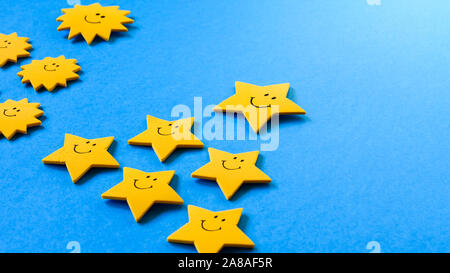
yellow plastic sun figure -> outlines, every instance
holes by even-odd
[[[181,198],[169,184],[176,171],[165,171],[149,173],[126,167],[123,170],[123,181],[102,194],[102,198],[106,199],[121,200],[126,200],[137,223],[152,206],[154,203],[173,204],[183,204],[183,200]]]
[[[53,91],[58,86],[67,87],[67,81],[76,80],[80,77],[75,73],[81,70],[80,66],[76,65],[77,61],[76,59],[66,59],[63,55],[56,58],[47,57],[42,60],[33,60],[31,64],[25,65],[21,67],[22,71],[18,72],[17,75],[23,78],[21,83],[30,83],[36,91],[43,87],[44,87],[49,91]]]
[[[237,226],[242,213],[242,208],[216,212],[190,205],[188,206],[189,222],[176,231],[168,237],[168,241],[173,243],[194,244],[198,252],[203,253],[217,253],[224,247],[234,247],[253,248],[254,244]]]
[[[18,58],[30,57],[30,53],[26,50],[32,49],[32,45],[26,42],[30,39],[29,38],[23,37],[18,37],[16,32],[9,35],[7,35],[0,33],[0,67],[4,66],[8,61],[16,63]]]
[[[81,33],[81,34],[89,45],[97,35],[107,41],[109,40],[111,32],[125,32],[129,30],[122,24],[129,24],[134,22],[131,18],[126,17],[131,11],[119,10],[119,6],[110,6],[102,7],[99,3],[97,3],[86,6],[82,5],[75,5],[74,8],[62,9],[63,15],[56,19],[62,23],[57,29],[58,31],[63,30],[70,29],[68,39],[71,39]]]
[[[4,135],[7,139],[11,139],[15,134],[16,132],[27,133],[27,127],[37,126],[41,124],[41,121],[36,118],[41,116],[45,113],[39,109],[40,103],[29,103],[26,98],[19,101],[9,100],[5,101],[4,103],[0,103],[0,133]]]

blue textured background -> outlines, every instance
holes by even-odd
[[[191,204],[215,210],[244,207],[244,214],[240,226],[256,244],[255,252],[367,252],[366,243],[374,240],[380,243],[382,252],[450,252],[449,111],[450,99],[449,54],[450,40],[449,29],[450,0],[382,0],[382,6],[369,6],[365,0],[329,1],[262,0],[198,1],[100,1],[104,5],[117,4],[130,11],[135,21],[126,33],[113,35],[110,42],[95,42],[90,47],[82,39],[66,40],[68,32],[57,32],[59,9],[68,7],[65,1],[0,1],[0,32],[30,37],[33,46],[32,57],[0,69],[0,100],[26,98],[42,104],[45,115],[43,125],[11,141],[0,137],[0,252],[68,252],[65,245],[70,241],[80,241],[82,252],[170,252],[195,251],[192,246],[167,243],[166,237],[187,221],[186,205]],[[190,178],[190,174],[208,161],[207,149],[177,152],[164,164],[160,163],[150,148],[130,146],[126,141],[146,128],[145,115],[150,114],[168,120],[173,106],[179,104],[193,105],[193,96],[202,96],[204,105],[217,103],[233,94],[236,80],[262,85],[289,82],[292,87],[289,96],[309,113],[304,117],[284,118],[280,125],[280,147],[274,152],[262,152],[257,165],[274,180],[270,185],[244,186],[231,202],[225,199],[216,184]],[[64,132],[90,138],[114,136],[117,141],[110,150],[121,165],[148,171],[175,170],[177,175],[172,184],[185,201],[184,206],[156,205],[140,224],[135,223],[126,203],[102,200],[99,195],[123,179],[121,169],[92,171],[76,185],[72,184],[65,168],[42,164],[41,159],[63,145]],[[36,92],[28,85],[22,85],[17,74],[21,65],[49,56],[76,58],[83,71],[79,80],[56,92]],[[259,149],[260,141],[205,141],[204,145],[233,152],[241,152]]]

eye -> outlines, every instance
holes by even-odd
[[[101,16],[101,18],[105,18],[105,16]]]
[[[101,15],[99,14],[101,13],[96,13],[97,16]]]
[[[11,109],[15,110],[18,108],[14,107]]]
[[[12,42],[8,42],[9,46],[11,43]]]
[[[237,157],[232,158],[235,159],[237,159]]]
[[[56,67],[59,67],[59,65],[56,65]]]
[[[87,141],[86,144],[89,144],[90,142],[91,141]]]
[[[150,178],[150,176],[146,176],[146,178]]]
[[[92,145],[92,146],[96,146],[96,143],[95,143],[93,144]]]
[[[56,63],[51,64],[54,65],[56,65]]]
[[[217,218],[219,216],[215,215],[214,218]]]
[[[152,184],[149,188],[153,188]]]
[[[242,162],[244,162],[244,160],[239,161]]]
[[[154,178],[153,181],[156,181],[157,179],[158,178]]]
[[[222,223],[223,222],[227,219],[222,219]]]
[[[171,122],[169,125],[168,123],[168,126],[172,126]]]
[[[276,97],[272,97],[272,100],[276,99]]]
[[[17,109],[16,112],[20,112],[20,109]]]

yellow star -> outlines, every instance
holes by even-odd
[[[65,134],[64,146],[43,159],[43,164],[51,164],[66,165],[72,180],[75,183],[89,170],[93,167],[108,168],[118,168],[119,164],[107,150],[114,140],[114,137],[109,137],[93,139],[87,139],[77,136],[69,134]]]
[[[259,86],[241,82],[235,82],[236,94],[230,97],[222,102],[214,108],[214,111],[239,112],[243,113],[251,126],[256,133],[275,115],[292,114],[307,114],[304,110],[286,97],[289,89],[289,83],[264,86]]]
[[[259,152],[255,151],[237,154],[233,154],[212,148],[208,149],[211,161],[199,169],[192,173],[192,177],[216,181],[227,199],[229,200],[244,182],[251,183],[268,183],[272,180],[268,176],[255,166]]]
[[[18,37],[17,33],[13,33],[9,35],[7,35],[0,33],[0,67],[4,66],[8,61],[16,63],[18,58],[30,57],[30,52],[26,51],[32,48],[31,44],[27,43],[30,38],[22,37]]]
[[[47,57],[42,60],[33,60],[31,64],[28,64],[21,67],[22,71],[18,72],[17,75],[23,78],[21,83],[31,83],[33,87],[36,91],[43,87],[45,87],[48,91],[52,91],[57,86],[67,87],[67,81],[75,80],[79,78],[79,75],[75,73],[81,70],[81,69],[77,64],[77,59],[66,59],[63,55],[56,58]]]
[[[148,115],[147,118],[147,123],[148,129],[128,141],[128,143],[132,145],[151,146],[161,162],[165,161],[172,152],[177,148],[203,148],[204,144],[191,133],[191,128],[195,118],[189,118],[172,121],[167,121]]]
[[[210,211],[196,206],[188,205],[189,222],[168,237],[168,241],[173,243],[194,244],[194,245],[199,253],[217,253],[224,247],[234,247],[253,248],[254,244],[237,226],[242,212],[242,208],[216,212]]]
[[[183,204],[183,200],[181,198],[169,185],[175,171],[165,171],[148,173],[135,169],[124,167],[123,181],[118,184],[101,195],[103,199],[126,200],[137,223],[151,207],[154,203],[175,204]]]
[[[45,113],[39,109],[40,103],[28,103],[28,100],[26,98],[19,101],[9,100],[5,101],[4,103],[0,103],[0,133],[4,135],[7,139],[11,139],[15,134],[16,132],[27,133],[27,127],[36,126],[40,125],[41,121],[36,118],[41,116]]]
[[[111,32],[125,32],[129,30],[122,24],[129,24],[135,22],[126,16],[131,12],[124,10],[119,10],[119,6],[109,6],[103,7],[98,2],[87,6],[81,5],[75,5],[74,8],[62,9],[63,15],[56,19],[62,23],[57,29],[58,31],[63,30],[70,29],[68,39],[71,39],[81,33],[81,34],[89,45],[97,35],[108,42]]]

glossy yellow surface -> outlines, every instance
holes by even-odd
[[[56,20],[62,22],[57,29],[58,31],[63,30],[70,29],[68,40],[80,34],[81,34],[87,43],[90,44],[97,35],[105,40],[109,40],[111,32],[125,32],[129,30],[122,24],[129,24],[135,22],[126,16],[131,12],[124,10],[119,10],[119,6],[106,6],[104,7],[97,3],[85,6],[83,5],[75,5],[74,8],[62,9],[63,15]]]
[[[141,220],[141,219],[152,206],[154,203],[177,204],[183,204],[183,201],[179,195],[169,185],[175,171],[145,172],[135,169],[124,167],[123,172],[123,181],[101,195],[103,199],[126,200],[137,223]]]
[[[230,199],[243,183],[268,183],[272,180],[268,176],[255,166],[259,152],[255,151],[237,154],[233,154],[212,148],[208,149],[210,158],[210,162],[199,169],[192,173],[192,177],[216,181],[227,199]]]
[[[22,71],[21,71],[16,74],[22,78],[22,83],[30,83],[36,91],[43,87],[44,87],[49,91],[53,91],[58,86],[67,87],[67,81],[75,80],[79,78],[79,75],[75,73],[81,70],[80,66],[76,65],[77,61],[76,59],[67,59],[63,56],[56,57],[58,58],[47,57],[42,60],[33,60],[31,64],[21,66]]]
[[[89,170],[94,167],[105,168],[118,168],[119,164],[108,151],[108,149],[114,140],[114,137],[108,137],[93,139],[87,139],[77,136],[69,134],[65,134],[64,146],[43,159],[43,163],[48,164],[53,164],[66,165],[67,168],[73,182],[75,183]]]
[[[189,118],[172,121],[168,121],[147,115],[147,130],[129,140],[128,143],[132,145],[151,146],[161,162],[165,161],[176,148],[203,148],[204,144],[191,133],[191,128],[195,118]]]
[[[17,132],[27,134],[27,127],[37,126],[41,124],[41,121],[37,117],[43,116],[44,112],[39,109],[40,103],[29,103],[26,98],[19,101],[9,100],[5,101],[4,103],[0,103],[0,133],[4,135],[7,139],[11,139],[15,134]]]
[[[242,208],[216,212],[190,205],[188,207],[189,222],[168,237],[168,241],[173,243],[194,244],[194,245],[199,253],[217,253],[224,247],[234,247],[253,248],[254,244],[243,232],[238,226],[237,227],[242,212]]]
[[[222,111],[243,113],[252,128],[255,132],[259,132],[264,125],[275,115],[296,114],[307,114],[304,110],[286,97],[289,90],[289,83],[278,84],[265,86],[259,86],[247,83],[239,82],[235,82],[236,94],[230,97],[222,102],[214,108],[214,111]]]
[[[17,33],[13,33],[8,35],[0,33],[0,67],[4,66],[8,61],[16,63],[18,58],[30,57],[30,53],[26,50],[32,49],[32,45],[26,42],[30,39],[26,37],[18,37]]]

